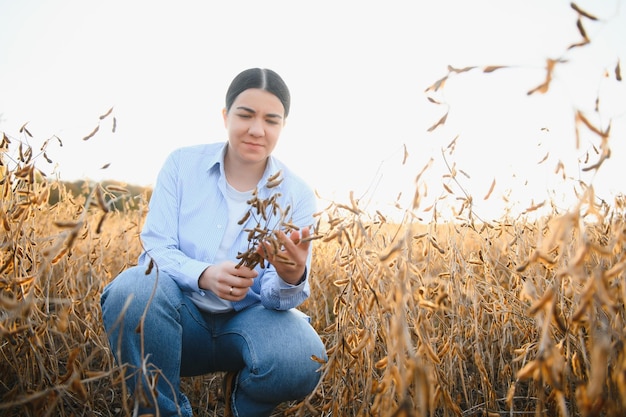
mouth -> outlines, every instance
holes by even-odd
[[[248,142],[244,142],[245,145],[248,146],[256,148],[262,148],[263,146],[264,145],[260,143]]]

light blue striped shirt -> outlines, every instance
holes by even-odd
[[[226,143],[220,143],[192,146],[178,149],[170,154],[160,171],[149,204],[149,209],[141,234],[145,251],[139,257],[139,264],[146,265],[153,259],[160,271],[171,276],[186,294],[191,297],[199,308],[210,311],[211,302],[208,298],[204,309],[202,299],[208,291],[198,288],[198,280],[202,272],[209,266],[213,264],[229,222],[238,222],[241,218],[230,218],[226,198],[226,179],[223,166]],[[316,207],[316,198],[309,186],[277,159],[270,156],[264,175],[258,185],[259,199],[267,199],[273,194],[279,194],[278,203],[283,210],[290,206],[290,221],[300,227],[313,226]],[[289,285],[279,277],[273,266],[266,263],[264,268],[256,267],[259,274],[244,300],[231,303],[234,309],[239,310],[256,303],[261,303],[268,309],[286,310],[298,306],[309,296],[310,290],[307,276],[299,285]],[[240,226],[241,230],[227,254],[228,258],[238,263],[237,255],[248,250],[248,233],[243,230],[257,226],[257,220],[251,215],[247,222]],[[281,170],[283,180],[276,188],[266,189],[267,178]],[[307,260],[305,275],[310,271],[311,250]],[[275,228],[277,224],[270,224],[269,228]]]

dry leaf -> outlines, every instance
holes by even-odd
[[[595,21],[599,19],[593,15],[590,14],[583,10],[578,6],[574,3],[573,2],[570,4],[572,8],[582,16]]]
[[[452,66],[448,65],[448,68],[449,72],[460,73],[466,72],[471,70],[477,67],[472,66],[459,69],[453,68]]]
[[[433,131],[439,126],[445,123],[446,120],[448,115],[448,112],[446,112],[442,118],[435,124],[428,129],[428,132],[432,132]]]
[[[84,142],[85,141],[91,138],[97,133],[99,129],[99,124],[93,131],[83,138]]]
[[[426,89],[425,92],[432,91],[436,91],[443,87],[448,77],[448,75],[446,75],[446,76],[440,79]]]
[[[589,42],[589,39],[583,26],[582,21],[580,18],[578,18],[576,24],[579,31],[579,32],[585,41]]]
[[[489,198],[493,191],[495,187],[496,182],[495,178],[494,178],[490,187],[486,195],[485,194],[484,200],[487,200]]]
[[[538,86],[528,92],[527,95],[531,95],[536,92],[545,93],[548,91],[549,85],[552,79],[552,75],[555,64],[564,62],[566,61],[559,60],[547,59],[546,68],[546,77],[544,82]]]
[[[102,120],[111,114],[113,110],[113,107],[111,107],[108,111],[99,117],[100,120]]]
[[[19,132],[22,133],[26,133],[29,137],[33,137],[31,133],[30,133],[26,127],[26,125],[29,123],[27,122],[20,127]]]
[[[485,73],[490,73],[503,68],[507,68],[507,66],[488,66],[483,69],[484,74]]]

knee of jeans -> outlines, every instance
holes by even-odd
[[[110,314],[117,316],[123,312],[128,317],[132,317],[138,314],[141,315],[145,309],[146,305],[151,299],[155,283],[154,277],[145,274],[143,267],[133,267],[124,271],[105,287],[101,297],[101,303],[103,314],[106,321],[106,316]],[[158,291],[154,293],[157,296]],[[153,297],[153,303],[156,297]]]
[[[288,396],[292,399],[300,399],[305,397],[313,391],[319,382],[321,375],[319,364],[312,364],[311,358],[307,358],[307,360],[300,363],[299,367],[296,363],[296,366],[290,365],[288,368],[290,374],[288,381],[287,388],[290,392]]]
[[[319,344],[305,342],[291,351],[281,349],[278,347],[270,354],[264,355],[259,364],[257,371],[262,373],[265,369],[276,375],[280,381],[276,383],[287,394],[290,399],[295,399],[302,398],[309,394],[316,386],[321,376],[321,365],[318,360],[326,360],[326,353],[321,340]]]

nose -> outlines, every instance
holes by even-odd
[[[253,119],[249,127],[248,132],[251,135],[256,137],[260,137],[264,136],[264,134],[263,121],[255,118],[256,119]]]

